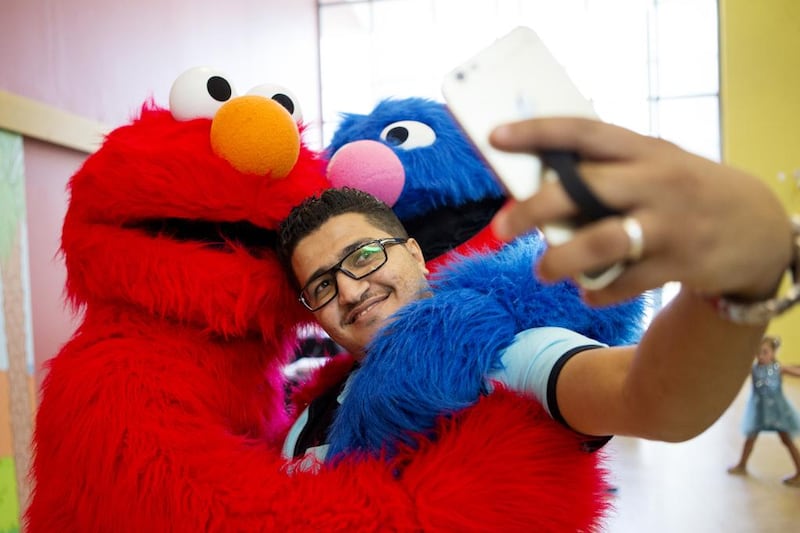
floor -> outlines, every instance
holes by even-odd
[[[790,456],[775,433],[763,433],[758,439],[748,465],[749,476],[733,476],[726,472],[727,467],[738,461],[743,441],[739,428],[742,411],[749,392],[750,384],[748,379],[731,408],[709,430],[692,440],[679,445],[616,437],[607,445],[612,482],[618,489],[612,500],[615,508],[604,529],[607,533],[631,533],[635,532],[744,533],[800,532],[800,488],[785,487],[780,480],[795,472]],[[784,392],[794,406],[800,410],[800,379],[787,376],[784,380]],[[800,447],[800,437],[794,441]]]

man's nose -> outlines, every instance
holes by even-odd
[[[368,282],[366,278],[354,279],[340,270],[335,273],[338,292],[338,297],[341,303],[351,303],[360,301],[362,295],[368,286]]]

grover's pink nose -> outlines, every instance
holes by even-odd
[[[405,173],[402,163],[394,152],[384,144],[370,140],[360,140],[346,144],[336,151],[329,163],[327,169],[327,176],[331,184],[335,187],[341,187],[346,186],[358,189],[376,196],[390,206],[394,205],[402,192],[405,181]]]

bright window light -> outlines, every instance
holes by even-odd
[[[442,100],[439,85],[446,72],[518,25],[529,26],[537,32],[592,103],[603,120],[646,134],[662,137],[704,157],[720,160],[718,14],[717,0],[464,0],[318,0],[320,32],[322,107],[322,146],[327,145],[342,113],[368,113],[382,98],[419,96]],[[676,292],[673,287],[661,292],[664,302]]]

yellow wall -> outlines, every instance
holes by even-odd
[[[722,149],[725,162],[748,171],[762,178],[780,197],[789,212],[800,213],[800,0],[720,0],[720,21]],[[786,316],[772,322],[769,333],[779,335],[784,341],[780,356],[781,362],[800,364],[800,308],[796,308]]]

